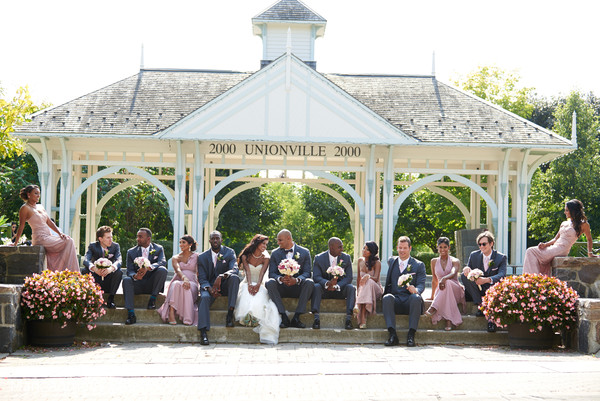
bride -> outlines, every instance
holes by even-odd
[[[267,251],[268,237],[261,234],[256,234],[248,245],[244,248],[239,257],[239,265],[243,271],[244,278],[240,285],[235,310],[235,319],[245,326],[255,326],[254,331],[258,333],[261,343],[272,344],[278,344],[279,326],[281,322],[281,318],[274,303],[270,299],[264,283],[268,276],[267,271],[270,257]]]

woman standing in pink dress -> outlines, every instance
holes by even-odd
[[[590,226],[585,215],[583,203],[575,198],[565,203],[564,213],[567,219],[561,225],[559,231],[551,241],[539,243],[537,247],[531,247],[526,250],[523,266],[523,273],[542,274],[547,276],[551,276],[551,263],[554,258],[568,255],[572,246],[577,240],[582,233],[586,236],[587,242],[588,256],[593,258],[593,246]]]
[[[433,324],[437,324],[440,320],[445,319],[446,323],[445,330],[452,330],[452,325],[459,326],[463,321],[458,306],[459,303],[463,305],[463,311],[465,307],[464,289],[460,284],[457,277],[460,266],[460,260],[449,255],[449,247],[450,243],[448,237],[440,237],[437,241],[437,246],[439,257],[431,260],[431,270],[433,274],[437,279],[438,284],[434,299],[430,307],[425,314],[431,318]]]
[[[196,243],[193,237],[186,235],[179,240],[179,244],[181,252],[172,258],[172,264],[175,274],[169,286],[165,301],[161,307],[157,310],[163,321],[173,325],[177,324],[176,315],[182,321],[184,325],[196,325],[198,321],[198,307],[196,303],[198,295],[197,260],[198,254],[194,252],[196,249]]]
[[[47,263],[47,268],[52,271],[60,271],[67,270],[76,272],[80,271],[79,264],[73,239],[60,231],[56,225],[50,218],[42,205],[38,204],[40,197],[40,188],[36,185],[29,185],[20,190],[20,197],[26,202],[21,207],[19,211],[19,226],[15,237],[20,239],[26,222],[28,222],[32,230],[32,244],[43,246],[45,250]],[[51,230],[55,232],[58,235],[52,235]]]
[[[383,291],[380,281],[381,264],[378,255],[378,246],[374,241],[368,241],[364,246],[362,252],[362,257],[358,259],[357,295],[356,302],[356,306],[358,315],[357,318],[360,329],[366,329],[366,324],[367,316],[376,313],[376,300],[381,298]]]

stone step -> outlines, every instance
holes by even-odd
[[[345,313],[333,312],[321,312],[320,319],[322,328],[343,328],[345,321]],[[473,315],[464,315],[462,324],[459,328],[462,330],[477,330],[486,331],[487,327],[487,321],[483,318],[478,318]],[[162,320],[155,310],[137,309],[135,311],[138,323],[155,324],[163,324]],[[108,309],[106,314],[98,320],[99,322],[116,323],[123,323],[127,317],[127,311],[123,308]],[[368,318],[367,323],[368,328],[385,330],[386,326],[382,313],[379,313]],[[431,319],[423,315],[420,319],[419,324],[419,329],[443,330],[446,322],[440,322],[432,326]],[[212,323],[224,324],[227,313],[225,309],[211,309],[210,315]],[[397,327],[408,327],[408,316],[404,315],[396,315]],[[313,314],[302,314],[300,320],[308,326],[306,327],[311,327],[314,319]],[[353,318],[352,322],[354,327],[358,327],[357,321]]]
[[[345,313],[345,300],[335,299],[323,299],[321,303],[321,312],[336,312]],[[143,294],[134,296],[134,307],[137,309],[146,308],[149,300],[149,295]],[[288,313],[293,313],[296,309],[298,300],[294,298],[283,298],[283,304]],[[211,310],[223,310],[227,309],[227,297],[218,297],[211,307]],[[468,302],[466,310],[462,315],[474,315],[477,310],[473,303]],[[122,294],[115,294],[115,304],[119,307],[124,306],[124,299]],[[161,306],[165,299],[165,295],[159,294],[157,297],[156,304],[157,308]],[[376,309],[378,313],[381,313],[381,300],[378,300]],[[431,301],[427,300],[425,302],[425,310],[431,305]],[[310,300],[307,304],[306,311],[310,311]]]
[[[96,329],[89,331],[84,326],[77,328],[76,341],[111,342],[170,342],[199,343],[199,332],[195,326],[189,326],[147,323],[137,323],[133,325],[125,325],[124,323],[98,322]],[[280,331],[279,343],[335,343],[358,344],[382,344],[388,337],[387,331],[380,329],[351,330],[322,328],[321,330],[287,328]],[[416,341],[418,345],[430,344],[479,345],[508,345],[508,336],[507,332],[488,333],[480,330],[455,330],[447,332],[443,330],[419,330],[416,335]],[[223,326],[213,326],[208,333],[210,343],[259,343],[259,337],[251,328],[243,327],[227,328]],[[403,345],[406,337],[406,330],[399,330],[398,334]]]

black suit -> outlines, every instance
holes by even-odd
[[[399,257],[393,257],[388,260],[389,267],[386,279],[386,283],[382,300],[382,308],[387,327],[395,329],[396,325],[395,320],[395,315],[400,314],[409,315],[409,329],[417,330],[420,316],[423,312],[423,308],[424,302],[421,296],[425,288],[426,276],[426,271],[424,263],[412,257],[408,258],[408,263],[401,272],[399,266],[400,261]],[[406,286],[398,287],[398,278],[404,274],[412,274],[413,278],[410,284],[414,286],[419,293],[411,295]]]
[[[122,280],[123,274],[121,267],[122,261],[119,243],[113,242],[107,250],[109,255],[106,255],[99,241],[89,244],[88,249],[84,257],[83,264],[82,273],[85,274],[91,273],[95,281],[101,288],[104,292],[112,296],[115,295]],[[102,257],[110,260],[117,269],[103,278],[98,274],[90,272],[89,268],[94,265],[94,262]]]
[[[321,298],[346,299],[346,316],[352,316],[356,298],[356,291],[354,285],[352,284],[353,278],[352,263],[350,255],[342,252],[337,258],[336,264],[343,268],[345,273],[338,282],[339,289],[334,291],[330,291],[325,288],[327,282],[334,277],[327,273],[327,269],[331,266],[329,252],[325,251],[315,257],[313,265],[313,281],[315,282],[313,291],[311,308],[313,313],[320,313]]]
[[[506,276],[507,263],[507,259],[506,255],[500,253],[495,250],[493,250],[490,256],[490,263],[491,265],[486,272],[483,261],[483,253],[479,250],[471,253],[467,265],[472,269],[479,269],[484,272],[483,277],[492,278],[492,284],[487,283],[481,285],[481,291],[475,282],[470,280],[463,274],[461,274],[461,279],[462,283],[465,288],[465,292],[469,294],[475,304],[480,305],[482,300],[482,297],[491,286]]]
[[[134,276],[140,268],[134,262],[135,258],[142,256],[142,249],[139,245],[128,250],[127,255],[127,277],[123,277],[123,290],[125,301],[125,307],[129,310],[134,310],[134,295],[139,294],[150,294],[153,296],[157,296],[159,292],[163,292],[167,275],[166,262],[163,247],[152,242],[149,247],[149,253],[148,258],[151,264],[151,270],[147,271],[142,280],[134,280]]]
[[[311,258],[309,250],[294,243],[292,258],[297,261],[300,266],[300,270],[296,275],[292,276],[298,280],[298,284],[291,286],[287,286],[279,281],[284,276],[278,271],[278,266],[281,261],[287,258],[287,254],[284,249],[278,248],[272,252],[269,264],[269,278],[265,285],[271,298],[277,307],[279,314],[285,313],[282,297],[291,298],[299,298],[295,313],[306,313],[306,305],[312,294],[314,286],[314,282],[311,278]]]

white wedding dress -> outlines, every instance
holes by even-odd
[[[277,344],[278,341],[281,319],[276,306],[269,297],[263,281],[258,292],[253,296],[248,291],[248,282],[246,276],[240,284],[235,310],[235,319],[245,326],[255,326],[254,331],[259,334],[260,342],[267,344]],[[251,279],[255,284],[260,276],[260,271],[263,265],[257,266],[248,263],[251,275]],[[266,273],[264,278],[268,278]]]

